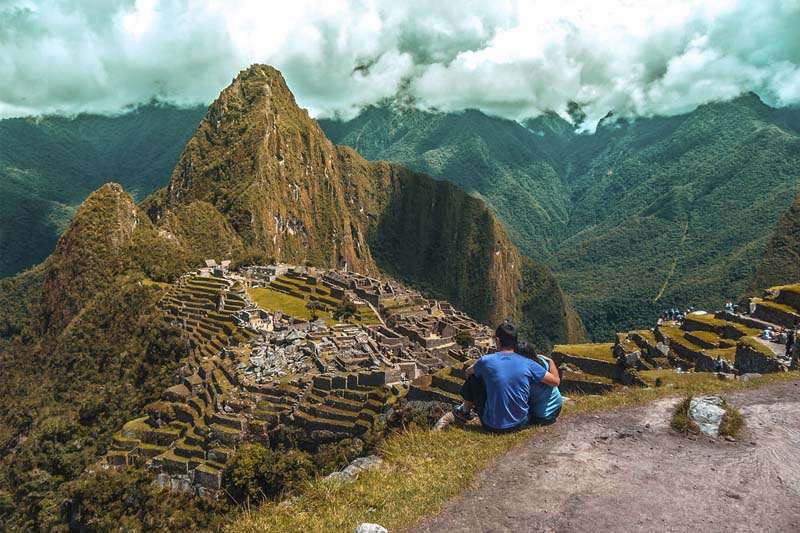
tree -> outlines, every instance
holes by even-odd
[[[455,341],[460,347],[465,348],[469,347],[474,346],[475,340],[469,331],[460,331],[455,337]]]

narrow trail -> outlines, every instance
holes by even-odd
[[[679,256],[677,253],[672,262],[671,268],[665,280],[653,301],[654,304],[662,297],[670,281],[675,272]],[[682,236],[679,243],[679,252],[683,250],[683,247],[688,234],[689,221],[688,220],[683,223],[683,229]]]
[[[800,531],[800,380],[725,395],[743,413],[748,424],[737,440],[690,438],[676,434],[669,427],[669,419],[677,399],[664,399],[645,405],[628,407],[597,414],[586,413],[565,419],[544,433],[538,433],[481,472],[474,486],[448,505],[441,513],[411,527],[409,531],[436,532],[496,531],[555,532],[624,531],[725,532]]]

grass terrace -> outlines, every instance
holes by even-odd
[[[585,358],[591,358],[613,363],[617,363],[612,351],[615,343],[588,343],[586,344],[580,344],[558,345],[554,346],[553,352],[559,352],[568,355]]]

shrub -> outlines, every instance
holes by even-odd
[[[457,344],[463,348],[474,346],[476,340],[472,336],[468,331],[462,331],[455,336],[455,340]]]
[[[730,404],[726,404],[725,409],[725,413],[722,418],[719,429],[719,434],[723,436],[736,436],[744,426],[744,418],[738,409]]]
[[[671,427],[677,431],[684,434],[696,434],[700,433],[700,428],[689,416],[689,410],[691,402],[693,398],[690,396],[681,401],[675,409],[671,422]]]
[[[315,469],[309,454],[298,450],[273,450],[257,443],[241,448],[232,459],[225,472],[223,484],[229,495],[238,503],[275,499],[285,492],[290,491],[313,477]]]

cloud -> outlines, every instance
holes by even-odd
[[[0,116],[90,111],[113,113],[154,98],[179,104],[209,103],[237,72],[255,61],[273,64],[284,73],[299,102],[317,116],[352,115],[365,105],[404,93],[421,106],[450,110],[476,108],[515,120],[550,110],[565,112],[569,101],[581,103],[592,124],[612,109],[618,114],[648,115],[681,113],[708,101],[731,98],[753,90],[775,106],[800,104],[800,0],[681,0],[662,2],[624,0],[606,1],[455,2],[343,0],[282,2],[258,0],[92,0],[79,2],[32,0],[0,0]]]

